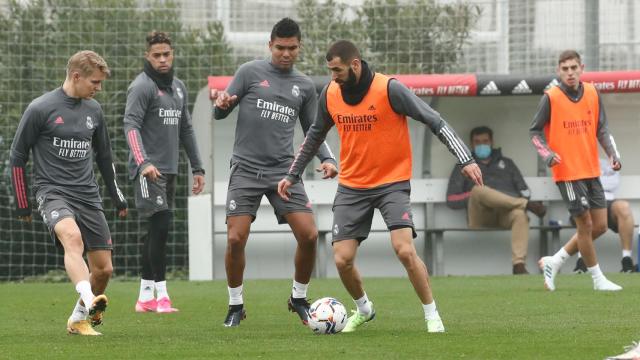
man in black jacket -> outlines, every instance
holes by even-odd
[[[546,209],[542,203],[529,201],[530,191],[518,168],[512,160],[502,156],[500,148],[493,148],[493,131],[488,127],[482,126],[472,129],[470,137],[473,154],[483,174],[485,187],[475,186],[473,182],[462,176],[457,166],[452,172],[447,189],[447,206],[453,209],[468,208],[468,224],[470,228],[498,227],[512,230],[512,254],[513,274],[528,274],[525,266],[529,235],[529,220],[525,210],[531,211],[539,217],[544,217]]]

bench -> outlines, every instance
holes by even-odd
[[[419,250],[433,275],[444,275],[444,232],[493,231],[509,231],[504,229],[489,228],[485,229],[469,229],[466,225],[466,212],[462,210],[453,210],[446,208],[446,190],[448,179],[443,178],[413,179],[411,198],[415,231],[425,240],[423,248]],[[189,197],[189,213],[201,213],[199,217],[189,216],[189,241],[190,279],[206,279],[213,275],[206,270],[212,267],[212,240],[209,245],[203,238],[211,240],[214,235],[226,234],[225,215],[225,207],[227,182],[216,182],[214,186],[214,199],[212,206],[209,194]],[[336,180],[314,180],[305,182],[305,188],[312,204],[319,233],[319,249],[315,272],[316,277],[326,277],[328,264],[332,264],[330,250],[333,213],[331,209],[337,186]],[[525,179],[531,190],[532,199],[554,204],[563,208],[561,195],[550,177],[526,177]],[[540,254],[550,254],[559,248],[561,230],[572,229],[569,225],[556,226],[545,225],[542,221],[535,225],[537,217],[533,216],[531,229],[540,232]],[[252,226],[252,234],[290,233],[288,225],[280,226],[275,223],[273,216],[259,216]],[[631,199],[640,199],[640,189],[635,184],[640,183],[640,176],[622,176],[617,198]],[[388,231],[380,216],[376,215],[372,224],[371,233]],[[272,210],[264,197],[260,208]],[[213,220],[213,224],[206,220],[207,216]]]

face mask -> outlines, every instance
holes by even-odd
[[[475,154],[477,158],[482,160],[487,159],[491,154],[491,150],[492,152],[491,146],[487,144],[480,144],[475,146],[474,151]]]

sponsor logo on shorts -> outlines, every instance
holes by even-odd
[[[93,129],[94,125],[94,124],[91,117],[89,116],[87,116],[86,119],[86,127],[89,129]]]
[[[235,200],[230,200],[229,205],[229,210],[233,211],[235,210],[237,206]]]
[[[298,86],[299,85],[293,85],[292,90],[292,95],[296,97],[298,97],[300,94],[300,90]]]
[[[410,220],[410,216],[408,212],[404,212],[403,216],[402,214],[402,219],[405,220]]]
[[[112,240],[110,237],[107,241],[108,246],[109,245],[112,245]]]
[[[52,211],[50,215],[51,215],[51,219],[54,220],[55,220],[59,217],[59,213],[58,212],[54,210],[55,211]]]
[[[312,203],[310,201],[306,203],[305,207],[310,208],[312,207]]]
[[[163,205],[164,201],[162,197],[161,196],[157,196],[156,201],[157,204],[159,205]]]
[[[333,233],[334,235],[338,235],[339,231],[339,227],[336,223],[333,228]]]
[[[586,198],[587,197],[582,196],[580,199],[581,204],[586,207],[587,205],[588,207],[588,202]]]

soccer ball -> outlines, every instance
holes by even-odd
[[[315,334],[334,334],[343,330],[347,322],[347,311],[343,304],[338,301],[336,298],[326,297],[316,300],[310,307],[308,325]]]

